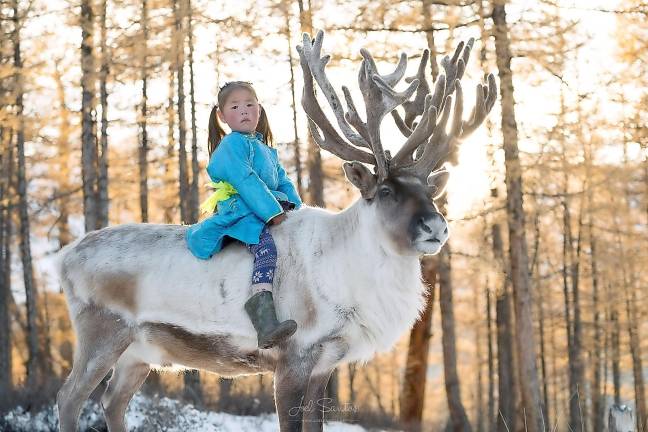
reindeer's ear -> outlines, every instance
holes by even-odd
[[[354,161],[352,162],[345,162],[343,165],[343,169],[347,178],[348,178],[350,182],[360,190],[361,194],[364,199],[371,199],[375,195],[377,182],[377,178],[366,166],[359,162]]]
[[[444,169],[432,173],[427,179],[429,195],[434,199],[438,199],[445,191],[447,183],[449,179],[450,175],[449,171]]]

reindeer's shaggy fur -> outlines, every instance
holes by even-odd
[[[250,294],[250,276],[253,258],[242,244],[234,243],[208,261],[196,259],[185,247],[183,226],[142,224],[121,225],[93,232],[61,251],[60,271],[72,318],[80,338],[78,349],[82,351],[73,368],[85,368],[84,358],[94,361],[83,332],[91,331],[110,353],[92,378],[97,383],[114,364],[116,373],[105,397],[105,411],[113,430],[121,430],[124,401],[131,398],[118,392],[134,393],[143,381],[150,366],[160,368],[194,368],[210,370],[226,376],[276,371],[283,358],[287,369],[302,369],[285,376],[320,377],[324,382],[338,363],[370,359],[376,352],[389,350],[402,333],[413,324],[421,309],[423,289],[417,251],[404,254],[402,238],[397,242],[382,224],[381,214],[387,211],[377,203],[361,199],[340,214],[306,206],[289,214],[285,223],[272,228],[279,255],[274,285],[274,298],[279,319],[295,319],[299,329],[283,347],[258,351],[255,330],[242,308]],[[61,415],[77,416],[77,400],[66,402],[66,395],[84,379],[73,374],[61,391]],[[415,203],[404,204],[399,224],[407,225],[415,215]],[[114,346],[114,331],[107,324],[121,328],[118,346]],[[113,400],[118,400],[117,408],[106,409]],[[88,310],[96,310],[96,321],[88,315]],[[407,226],[399,226],[394,231],[407,232]],[[133,377],[127,381],[119,377],[124,375]],[[88,382],[85,387],[94,387],[96,383]],[[294,385],[283,386],[293,392]],[[75,423],[68,419],[62,425]]]

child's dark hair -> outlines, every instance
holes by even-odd
[[[249,82],[241,81],[233,81],[225,84],[219,91],[217,98],[217,105],[213,107],[209,117],[208,138],[208,150],[210,157],[216,149],[222,139],[226,134],[218,118],[217,112],[219,107],[222,107],[231,93],[236,89],[242,88],[248,90],[258,100],[255,90]],[[270,147],[273,143],[273,137],[265,110],[261,105],[260,117],[255,131],[262,133],[264,142]]]

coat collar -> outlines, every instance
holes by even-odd
[[[263,143],[264,143],[263,135],[259,132],[255,131],[254,133],[247,133],[236,131],[232,131],[232,133],[235,133],[241,135],[245,137],[251,138],[255,138],[259,140]]]

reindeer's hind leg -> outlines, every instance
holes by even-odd
[[[134,394],[142,385],[149,373],[150,369],[149,365],[129,355],[130,350],[126,350],[122,355],[117,362],[107,388],[101,400],[101,402],[109,432],[126,432],[127,430],[124,420],[125,412],[129,402]]]
[[[60,428],[61,432],[76,432],[79,414],[83,404],[97,385],[113,366],[119,357],[132,341],[131,330],[118,315],[94,305],[86,305],[74,318],[77,340],[77,347],[72,371],[57,396]]]

